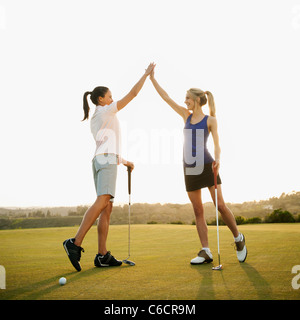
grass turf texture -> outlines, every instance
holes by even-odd
[[[11,299],[55,299],[144,300],[156,300],[237,299],[263,300],[268,299],[300,299],[300,290],[293,289],[291,283],[294,276],[291,272],[293,265],[300,265],[300,248],[299,244],[300,224],[264,224],[260,225],[239,225],[239,230],[245,234],[248,251],[248,257],[245,263],[238,263],[233,245],[233,238],[227,227],[220,226],[221,262],[225,268],[221,271],[212,271],[212,266],[218,265],[216,233],[216,227],[209,226],[209,240],[214,259],[212,264],[194,266],[190,265],[190,259],[195,257],[200,248],[195,226],[185,225],[131,225],[131,258],[137,266],[131,266],[124,264],[120,267],[104,268],[95,268],[93,262],[97,248],[97,229],[93,226],[87,235],[82,246],[86,249],[81,258],[82,272],[76,272],[71,265],[62,246],[62,242],[76,233],[78,227],[34,229],[0,231],[0,264],[6,268],[6,290],[0,290],[0,300]],[[127,226],[112,225],[109,230],[108,247],[116,258],[121,260],[127,258]],[[57,281],[63,276],[67,278],[67,284],[61,287]]]

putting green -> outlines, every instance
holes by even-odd
[[[122,299],[157,300],[240,299],[289,299],[300,299],[300,290],[292,288],[292,280],[297,275],[292,273],[293,266],[300,265],[300,224],[268,224],[239,226],[239,230],[245,234],[248,251],[248,257],[245,263],[238,263],[234,249],[232,235],[226,226],[220,226],[221,262],[225,268],[221,271],[212,271],[212,265],[218,265],[216,235],[216,227],[209,226],[209,240],[214,259],[212,264],[193,266],[188,262],[198,254],[200,246],[195,226],[187,225],[131,225],[131,260],[135,262],[136,266],[123,265],[119,267],[109,268],[95,268],[93,262],[97,248],[97,230],[94,226],[87,235],[83,244],[85,251],[82,255],[82,272],[76,272],[71,265],[62,246],[62,242],[76,233],[77,227],[14,230],[0,231],[0,265],[4,266],[6,271],[6,289],[0,290],[0,300],[11,299],[80,299],[118,300]],[[127,255],[127,226],[112,225],[109,232],[108,247],[117,259],[125,259]],[[63,276],[67,278],[67,284],[61,287],[57,281]],[[293,282],[300,284],[300,279]]]

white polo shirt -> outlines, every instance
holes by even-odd
[[[113,102],[109,105],[101,106],[97,106],[93,115],[90,122],[91,131],[95,140],[96,144],[96,148],[94,156],[101,154],[117,154],[121,161],[121,148],[120,125],[117,116],[118,109],[117,108],[117,102]]]

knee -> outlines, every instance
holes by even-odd
[[[95,205],[99,206],[102,210],[102,208],[106,208],[110,203],[111,196],[109,195],[100,195],[102,196],[98,196],[95,202]]]
[[[102,212],[101,215],[104,215],[109,219],[112,212],[112,208],[113,206],[111,201],[108,201],[108,203],[106,207]]]

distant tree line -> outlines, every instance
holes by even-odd
[[[264,223],[271,223],[300,222],[300,192],[293,192],[289,194],[284,193],[278,198],[274,197],[267,200],[238,203],[227,203],[227,205],[232,211],[236,218],[237,224]],[[88,207],[83,205],[75,207],[61,207],[30,209],[14,209],[0,208],[0,229],[6,229],[40,227],[73,226],[81,223],[82,218]],[[185,204],[171,204],[173,203],[161,204],[133,203],[131,206],[131,223],[136,224],[153,224],[157,223],[162,224],[195,224],[195,217],[191,203]],[[111,224],[128,224],[128,204],[124,205],[114,206],[111,217]],[[212,202],[203,203],[207,224],[212,225],[216,225],[215,211],[215,207]],[[223,224],[222,218],[218,223]]]
[[[270,223],[289,223],[300,222],[300,215],[299,213],[296,217],[288,211],[287,210],[283,211],[281,208],[275,210],[270,214],[263,218],[259,217],[255,217],[247,218],[240,216],[235,217],[238,225],[245,224],[249,224]],[[208,223],[210,225],[216,225],[216,218]],[[220,225],[224,225],[223,221],[219,219],[219,223]]]
[[[68,216],[80,216],[82,217],[87,210],[88,208],[88,206],[77,206],[75,211],[73,208],[73,210],[69,210],[68,212]]]
[[[82,216],[49,217],[40,217],[39,214],[32,217],[26,218],[0,218],[0,230],[7,229],[15,229],[38,228],[55,227],[78,226],[81,222]],[[289,223],[300,222],[300,214],[297,216],[292,215],[291,213],[285,210],[279,209],[275,209],[272,213],[268,215],[263,219],[259,217],[255,217],[247,218],[241,216],[237,216],[236,219],[238,225],[243,224],[274,223]],[[160,223],[179,224],[196,224],[194,219],[191,223],[187,223],[179,219],[175,219],[169,218],[169,222],[159,222],[154,220],[144,221],[138,221],[136,220],[132,223],[139,223],[156,224]],[[216,225],[216,220],[214,219],[206,223],[209,225]],[[110,223],[112,224],[125,224],[120,222],[118,223],[116,219]],[[223,221],[220,217],[219,222],[220,225],[224,225]],[[96,220],[95,224],[98,222]]]

